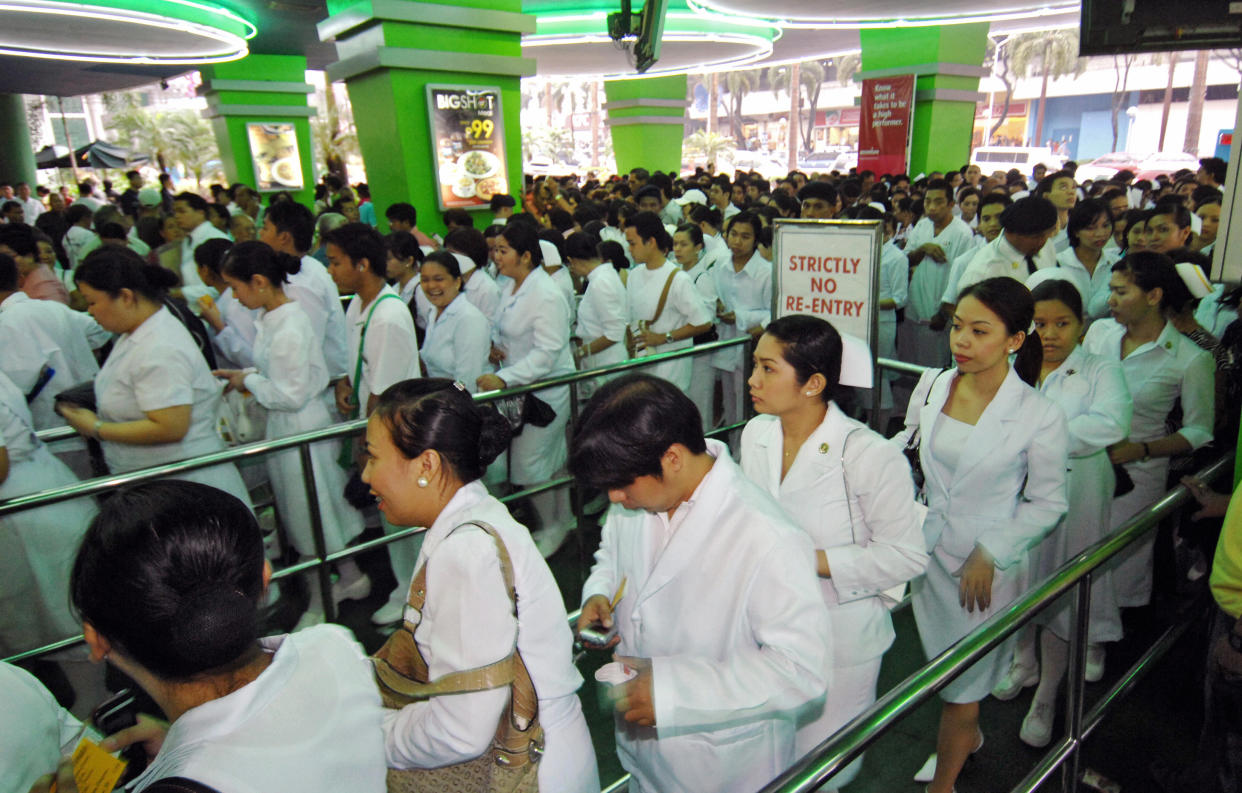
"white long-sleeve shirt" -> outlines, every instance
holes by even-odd
[[[491,326],[486,317],[461,293],[438,314],[434,311],[429,317],[420,354],[429,376],[450,378],[461,383],[473,394],[477,389],[477,377],[493,370],[488,358],[491,350]]]

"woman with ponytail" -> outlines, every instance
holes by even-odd
[[[140,715],[137,725],[110,736],[103,746],[109,751],[142,742],[151,762],[129,789],[140,791],[186,790],[173,777],[233,793],[287,790],[316,793],[344,790],[377,793],[385,791],[382,707],[361,647],[346,628],[325,624],[292,634],[263,638],[261,607],[271,575],[258,524],[246,504],[217,489],[191,482],[159,481],[124,488],[105,501],[83,540],[71,573],[70,594],[93,662],[106,661],[138,684],[162,710],[169,723]]]
[[[577,695],[583,680],[573,665],[572,640],[561,592],[530,534],[479,481],[488,465],[508,446],[510,431],[507,421],[490,405],[477,405],[463,385],[444,379],[414,379],[395,384],[383,393],[367,424],[367,462],[362,476],[378,499],[378,507],[393,525],[428,527],[415,569],[424,572],[425,586],[415,595],[426,598],[420,612],[407,607],[402,631],[411,631],[430,680],[491,665],[518,651],[538,698],[537,718],[544,734],[544,751],[538,767],[539,790],[569,793],[595,793],[600,789],[594,751]],[[489,689],[432,696],[389,712],[384,721],[388,766],[395,769],[428,769],[468,761],[488,750],[509,701],[509,685]],[[514,579],[517,613],[505,589],[496,541],[474,522],[484,522],[495,530],[507,553]],[[413,581],[402,581],[398,591],[409,593]],[[400,656],[388,655],[393,666],[401,666]]]
[[[902,440],[908,442],[917,431],[928,513],[923,529],[930,560],[925,575],[913,582],[912,597],[916,622],[926,656],[932,659],[1016,599],[1024,579],[1020,572],[1028,549],[1050,531],[1067,510],[1066,473],[1069,440],[1062,410],[1035,390],[1041,370],[1041,341],[1032,328],[1034,305],[1028,289],[1013,278],[985,279],[962,290],[954,311],[949,343],[955,369],[925,372],[910,401]],[[936,752],[914,778],[929,784],[929,793],[949,793],[967,757],[982,746],[978,704],[1003,677],[1012,653],[1012,641],[1006,641],[940,691],[943,702]]]
[[[1089,352],[1120,362],[1134,403],[1129,437],[1108,447],[1111,462],[1122,466],[1133,482],[1133,489],[1113,499],[1111,515],[1112,527],[1120,526],[1166,491],[1170,457],[1202,447],[1213,439],[1215,374],[1212,356],[1179,332],[1166,318],[1185,289],[1171,258],[1154,250],[1131,253],[1112,267],[1109,303],[1112,319],[1098,320],[1089,330],[1082,346]],[[1122,608],[1147,605],[1151,597],[1155,533],[1151,533],[1122,552],[1114,573],[1118,602]],[[1180,399],[1182,414],[1181,427],[1170,433],[1165,420]]]
[[[250,393],[267,411],[266,439],[274,439],[329,426],[333,422],[320,395],[327,388],[329,377],[321,346],[302,307],[284,292],[289,276],[300,271],[301,259],[275,251],[264,243],[254,241],[237,244],[227,253],[221,265],[221,276],[235,297],[245,308],[257,311],[257,330],[253,350],[254,366],[239,370],[216,370],[213,374],[228,381],[228,389]],[[310,447],[326,550],[329,554],[340,550],[364,529],[362,514],[339,497],[345,485],[345,476],[337,462],[340,441],[315,443]],[[309,508],[298,451],[292,449],[264,457],[279,515],[293,546],[304,559],[315,554]],[[366,598],[371,584],[351,558],[336,564],[340,577],[332,589],[335,600]],[[320,588],[312,582],[310,604],[299,625],[322,623],[324,617]]]
[[[215,427],[222,390],[190,332],[172,313],[165,292],[177,279],[168,269],[146,263],[130,250],[109,246],[91,253],[74,272],[76,285],[88,303],[88,311],[104,329],[120,335],[93,384],[97,410],[58,402],[57,410],[78,433],[99,441],[110,473],[122,473],[201,456],[226,448]],[[249,504],[248,490],[234,464],[227,463],[177,474],[175,479],[199,482],[220,488]]]

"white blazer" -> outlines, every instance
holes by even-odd
[[[907,408],[906,430],[897,437],[903,445],[917,428],[921,434],[920,459],[926,478],[925,485],[929,513],[923,527],[928,551],[936,550],[963,562],[978,544],[992,556],[998,568],[1005,569],[1022,560],[1026,551],[1055,526],[1068,507],[1066,485],[1069,439],[1065,416],[1059,407],[1020,379],[1012,367],[971,433],[955,471],[944,470],[931,454],[931,439],[939,415],[946,402],[958,370],[924,372]]]
[[[624,575],[629,583],[613,617],[621,639],[618,654],[652,659],[652,690],[656,715],[656,729],[624,724],[617,731],[618,754],[642,791],[727,792],[752,793],[794,762],[794,709],[824,694],[826,659],[831,651],[830,618],[816,587],[811,541],[785,515],[773,499],[742,474],[723,443],[709,439],[707,451],[717,459],[708,475],[672,518],[613,506],[607,515],[591,575],[583,586],[583,602],[597,593],[612,598]],[[676,528],[661,551],[662,527]]]
[[[833,635],[833,667],[853,666],[882,655],[895,638],[889,611],[880,594],[923,573],[928,560],[921,528],[926,510],[915,501],[909,467],[901,451],[859,422],[847,417],[833,402],[820,425],[801,446],[783,482],[780,477],[784,446],[779,418],[765,414],[752,419],[742,431],[741,466],[748,477],[773,496],[827,557],[832,578],[818,578],[823,599],[831,610]]]

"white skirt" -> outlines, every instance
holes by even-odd
[[[1116,478],[1106,451],[1102,450],[1089,456],[1071,458],[1068,479],[1068,512],[1047,537],[1030,551],[1030,584],[1036,584],[1050,575],[1081,551],[1106,537],[1111,529],[1110,517]],[[1106,568],[1100,568],[1093,574],[1089,623],[1089,641],[1095,643],[1121,640],[1123,632],[1112,572]],[[1046,626],[1062,639],[1068,639],[1072,631],[1073,590],[1059,604],[1052,606],[1036,617],[1036,622]]]
[[[912,604],[920,638],[926,657],[930,660],[955,644],[993,615],[1003,610],[1020,594],[1026,563],[1022,562],[1006,570],[996,569],[992,585],[990,607],[982,611],[967,612],[959,601],[959,578],[956,574],[965,561],[949,556],[938,547],[932,552],[925,574],[912,581]],[[1012,653],[1015,636],[1010,637],[966,670],[940,692],[940,698],[949,703],[968,703],[982,701],[1006,674]]]
[[[1153,556],[1156,530],[1152,529],[1141,539],[1136,541],[1116,556],[1108,568],[1112,573],[1117,600],[1120,607],[1135,607],[1147,605],[1152,592]],[[1169,462],[1169,458],[1156,458],[1146,462],[1136,461],[1123,465],[1134,481],[1134,490],[1112,501],[1110,527],[1114,530],[1161,497],[1166,490]]]

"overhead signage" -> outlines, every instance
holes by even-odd
[[[453,208],[472,209],[487,209],[493,196],[509,192],[509,178],[506,161],[501,92],[498,87],[427,85],[427,95],[432,142],[435,159],[434,168],[437,198],[441,210]]]
[[[858,170],[870,169],[878,175],[903,173],[907,170],[914,101],[915,75],[900,75],[892,77],[868,79],[863,80],[859,129]]]

